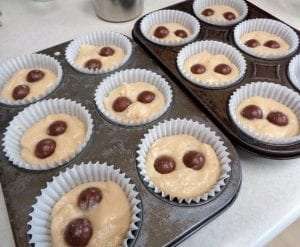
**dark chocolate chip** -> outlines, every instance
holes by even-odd
[[[247,47],[254,48],[258,46],[260,46],[260,44],[258,40],[254,39],[251,39],[247,41],[246,40],[245,44]]]
[[[266,42],[263,44],[263,45],[272,49],[276,49],[280,48],[280,44],[276,41],[274,40],[270,40]]]
[[[29,94],[30,90],[30,88],[26,85],[19,85],[17,86],[13,89],[12,96],[14,100],[19,100],[23,99]]]
[[[79,208],[83,209],[81,210],[86,210],[98,204],[102,199],[102,193],[100,189],[95,187],[89,187],[81,192],[78,198],[77,204]]]
[[[64,233],[64,237],[65,241],[69,246],[76,247],[82,247],[87,246],[88,243],[92,235],[93,231],[91,222],[88,219],[84,218],[76,218],[71,221],[66,227]]]
[[[193,64],[195,65],[191,66],[191,72],[194,74],[201,74],[205,73],[206,69],[204,65],[200,64]]]
[[[203,166],[205,162],[205,158],[203,154],[199,152],[195,151],[190,151],[186,153],[183,158],[183,161],[186,166],[194,170],[200,170]]]
[[[41,80],[45,75],[45,73],[43,71],[35,69],[36,70],[32,70],[29,72],[28,73],[26,77],[26,80],[31,83],[34,82]]]
[[[174,32],[176,36],[180,37],[181,38],[187,38],[188,36],[187,32],[185,30],[179,29]]]
[[[256,105],[249,105],[245,107],[244,107],[241,112],[241,115],[246,118],[250,120],[255,119],[262,119],[263,117],[263,113],[261,109],[261,108]]]
[[[154,32],[154,36],[160,39],[164,38],[169,34],[169,30],[164,26],[160,26],[156,28]]]
[[[205,9],[200,13],[205,16],[210,16],[214,14],[214,10],[210,8],[206,8],[208,9]]]
[[[230,12],[225,12],[223,15],[225,19],[229,20],[229,21],[237,19],[236,18],[236,17],[234,13]]]
[[[279,126],[286,126],[288,123],[288,118],[284,113],[277,111],[272,111],[274,112],[270,112],[267,116],[267,120],[273,124]]]
[[[100,49],[99,54],[99,55],[107,57],[105,56],[112,56],[115,52],[115,50],[109,47],[104,47]]]
[[[48,135],[53,136],[57,136],[62,134],[66,131],[67,127],[67,125],[65,121],[63,121],[57,120],[59,121],[54,121],[48,128],[48,132],[47,130]]]
[[[176,165],[174,160],[170,157],[165,155],[159,157],[155,160],[154,167],[156,171],[162,174],[166,174],[171,172],[175,170]]]
[[[91,59],[89,60],[85,63],[84,67],[89,69],[92,70],[101,69],[102,65],[101,61],[96,59]]]
[[[214,70],[215,72],[221,74],[226,75],[230,74],[232,70],[231,71],[231,67],[226,64],[220,64],[218,65],[214,68]]]
[[[149,91],[144,91],[140,93],[137,98],[138,101],[144,103],[151,103],[155,98],[155,94],[153,92]]]
[[[113,103],[112,107],[114,111],[118,112],[122,112],[127,109],[127,107],[131,104],[133,103],[126,97],[118,97]]]
[[[41,159],[42,159],[46,158],[50,156],[54,153],[56,146],[56,142],[52,139],[46,138],[48,139],[43,139],[39,141],[36,145],[35,150],[35,156]]]

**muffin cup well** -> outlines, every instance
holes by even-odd
[[[300,90],[300,54],[297,54],[290,62],[288,68],[288,72],[289,78],[293,85],[299,90]]]

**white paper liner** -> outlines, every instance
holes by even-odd
[[[266,59],[277,59],[282,58],[294,52],[297,48],[299,43],[299,39],[297,35],[293,30],[293,29],[286,25],[278,21],[273,20],[269,19],[263,19],[255,19],[247,20],[241,23],[235,27],[234,32],[234,40],[236,44],[240,49],[249,54],[256,57]],[[249,33],[255,31],[262,31],[270,33],[278,36],[284,40],[290,47],[288,51],[284,53],[276,55],[277,54],[267,54],[259,52],[254,49],[248,47],[242,43],[240,39],[244,34]]]
[[[135,189],[135,186],[130,179],[125,177],[125,173],[121,173],[120,169],[116,169],[112,166],[107,165],[106,163],[102,164],[89,162],[88,164],[82,163],[71,168],[67,168],[65,172],[60,172],[59,176],[53,177],[52,181],[47,183],[47,187],[41,190],[41,195],[36,198],[37,202],[32,206],[33,210],[30,214],[31,220],[27,223],[30,227],[28,233],[32,236],[29,243],[38,246],[51,247],[51,213],[52,209],[58,200],[65,194],[77,186],[84,183],[101,181],[105,182],[108,181],[112,181],[118,184],[123,190],[126,195],[131,206],[131,221],[130,228],[127,233],[126,239],[124,239],[121,246],[127,247],[127,240],[135,238],[133,231],[138,229],[137,223],[141,220],[138,215],[141,211],[138,206],[141,202],[137,197],[138,193]]]
[[[248,12],[248,7],[244,0],[195,0],[193,3],[193,11],[196,16],[202,21],[210,24],[222,26],[229,26],[234,25],[239,22],[245,18]],[[230,7],[234,9],[238,12],[240,16],[234,20],[229,21],[221,20],[215,20],[205,16],[200,13],[206,8],[213,5],[224,5]]]
[[[11,105],[23,105],[35,102],[41,99],[51,93],[60,83],[62,79],[63,71],[61,66],[59,62],[54,58],[47,55],[41,54],[29,54],[10,59],[7,61],[0,65],[0,92],[5,84],[9,81],[12,76],[20,70],[24,69],[39,68],[47,69],[53,72],[56,76],[56,80],[43,92],[38,96],[34,96],[28,99],[16,100],[10,100],[0,97],[0,103]]]
[[[2,144],[4,148],[5,155],[13,165],[23,168],[33,170],[44,170],[57,167],[69,161],[82,151],[89,141],[92,134],[94,124],[91,115],[87,109],[79,103],[66,99],[59,99],[55,99],[43,100],[27,107],[10,121],[9,125],[6,129]],[[49,115],[62,113],[77,117],[78,119],[82,121],[86,129],[86,135],[82,144],[74,152],[70,154],[68,158],[49,164],[30,165],[21,157],[21,144],[20,146],[21,139],[26,130],[34,124]]]
[[[293,58],[289,64],[288,69],[288,75],[293,85],[299,90],[300,90],[300,54],[299,54]]]
[[[145,166],[146,158],[148,151],[153,143],[160,138],[168,136],[183,134],[191,135],[201,142],[210,145],[214,150],[217,156],[220,163],[220,174],[219,178],[216,183],[208,192],[203,194],[196,197],[183,199],[178,199],[179,203],[185,202],[189,204],[193,202],[199,203],[201,199],[205,201],[209,199],[209,197],[213,197],[224,188],[225,184],[225,179],[230,176],[231,168],[231,162],[227,148],[224,143],[218,135],[208,127],[198,122],[192,120],[182,119],[173,119],[166,121],[162,122],[157,125],[153,126],[153,128],[148,130],[138,147],[137,153],[138,155],[137,159],[139,171],[143,178],[150,188],[154,189],[155,193],[159,193],[163,197],[168,197],[171,201],[176,199],[176,197],[173,197],[162,191],[153,183],[147,173]]]
[[[122,125],[135,126],[144,124],[152,121],[160,117],[169,107],[172,101],[173,94],[170,86],[164,78],[157,74],[151,71],[143,69],[128,69],[116,73],[104,79],[102,83],[97,87],[95,94],[95,99],[98,110],[104,114],[108,119],[112,121]],[[151,117],[147,119],[135,120],[126,120],[116,116],[107,111],[104,105],[104,98],[114,89],[120,86],[124,83],[135,83],[138,82],[145,82],[151,84],[157,88],[161,92],[164,97],[165,101],[165,105],[161,110]]]
[[[207,40],[205,41],[198,41],[185,46],[180,51],[177,56],[177,66],[181,74],[188,80],[196,85],[205,87],[210,88],[223,88],[238,82],[245,74],[247,66],[246,62],[242,54],[235,48],[227,44],[217,41],[213,41]],[[184,64],[186,60],[192,56],[202,52],[206,51],[214,55],[219,55],[217,54],[225,55],[237,68],[239,72],[239,76],[235,79],[220,83],[221,82],[209,82],[198,80],[191,74],[187,72],[184,68]]]
[[[125,36],[119,33],[106,31],[97,32],[89,33],[83,36],[79,37],[75,39],[70,43],[66,49],[65,54],[66,59],[71,66],[75,69],[83,73],[90,74],[100,74],[109,72],[118,69],[126,63],[130,57],[132,53],[132,45],[129,39]],[[97,46],[105,46],[114,45],[121,48],[124,51],[125,55],[121,62],[110,68],[105,69],[101,68],[101,69],[92,70],[80,66],[75,63],[75,60],[79,53],[80,47],[85,44]]]
[[[200,25],[197,19],[191,15],[185,12],[176,10],[160,10],[149,14],[143,18],[140,24],[140,29],[145,38],[149,40],[154,43],[165,46],[179,46],[190,42],[195,39],[200,31]],[[186,38],[175,41],[167,41],[163,39],[159,39],[151,35],[150,36],[150,32],[151,28],[155,25],[165,24],[168,23],[177,23],[182,25],[188,29],[192,33]]]
[[[300,121],[300,95],[288,88],[284,86],[270,82],[252,82],[241,87],[235,91],[232,95],[229,100],[229,114],[234,123],[244,132],[250,136],[256,139],[266,143],[277,144],[288,144],[300,141],[300,133],[296,136],[288,138],[280,138],[265,136],[259,134],[250,129],[245,126],[239,121],[238,117],[235,112],[240,103],[250,97],[259,96],[272,99],[290,108],[296,115],[298,120]]]

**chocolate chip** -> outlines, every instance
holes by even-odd
[[[155,98],[155,94],[153,92],[149,91],[144,91],[140,93],[137,98],[138,101],[144,103],[151,103]]]
[[[203,154],[199,152],[195,151],[190,151],[186,153],[183,158],[183,161],[186,166],[194,170],[200,170],[203,166],[205,162],[205,158]]]
[[[165,155],[159,157],[155,160],[154,167],[156,171],[162,174],[166,174],[171,172],[175,170],[176,165],[174,160],[170,157]]]
[[[191,66],[191,72],[194,74],[201,74],[205,73],[206,69],[205,66],[204,66],[201,64],[193,64],[195,65]]]
[[[48,128],[48,132],[47,130],[48,135],[53,136],[57,136],[62,134],[66,131],[67,127],[67,125],[65,121],[59,121],[61,120],[53,122]]]
[[[272,49],[276,49],[280,48],[280,44],[276,41],[274,40],[270,40],[266,42],[263,44],[263,45]]]
[[[45,75],[45,73],[43,71],[39,70],[35,70],[37,69],[33,70],[32,70],[29,72],[28,73],[26,77],[26,80],[31,83],[34,82],[41,80]]]
[[[89,187],[81,192],[78,198],[77,204],[79,208],[83,209],[81,210],[86,210],[90,208],[95,206],[97,204],[102,200],[102,193],[100,189],[95,187]]]
[[[107,57],[105,56],[112,56],[115,52],[115,50],[109,47],[104,47],[100,49],[99,54],[99,55]]]
[[[53,139],[49,139],[43,139],[38,142],[35,147],[35,156],[41,159],[42,159],[46,158],[50,156],[54,153],[56,147],[56,143]]]
[[[241,112],[241,115],[246,118],[250,120],[255,119],[262,119],[263,117],[263,113],[261,109],[261,108],[256,105],[249,105],[245,107],[244,107]]]
[[[30,90],[30,88],[26,85],[19,85],[17,86],[13,89],[12,96],[14,100],[19,100],[23,99],[29,94]]]
[[[64,233],[64,237],[65,241],[69,246],[76,247],[83,247],[87,245],[92,235],[93,231],[91,222],[88,219],[84,218],[76,218],[71,221],[66,227]]]
[[[226,75],[230,74],[232,70],[231,70],[230,66],[229,66],[226,64],[221,64],[217,65],[214,69],[215,72],[221,74]]]
[[[122,112],[127,109],[127,107],[131,104],[133,103],[126,97],[118,97],[113,103],[112,107],[114,111],[118,112]]]
[[[89,69],[92,70],[101,69],[102,65],[101,61],[96,59],[91,59],[89,60],[85,63],[84,67]]]
[[[181,37],[179,38],[184,38],[188,37],[188,35],[186,31],[184,30],[179,29],[174,32],[176,36]]]
[[[210,16],[214,14],[214,10],[210,8],[206,8],[208,9],[205,9],[200,13],[205,16]]]
[[[258,40],[254,39],[251,39],[247,41],[246,40],[245,44],[247,47],[254,48],[258,46],[260,46],[260,44]]]
[[[236,19],[236,17],[234,13],[230,12],[225,12],[223,15],[224,18],[230,21]]]
[[[165,27],[164,26],[160,26],[156,28],[154,32],[154,36],[160,39],[164,38],[169,34],[169,30]]]
[[[288,117],[283,113],[279,111],[272,111],[274,112],[270,112],[267,116],[267,120],[273,124],[279,126],[286,126],[288,123]]]

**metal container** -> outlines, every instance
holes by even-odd
[[[122,22],[131,20],[142,14],[143,10],[144,2],[144,0],[94,0],[94,4],[97,16],[105,20],[113,22]]]

